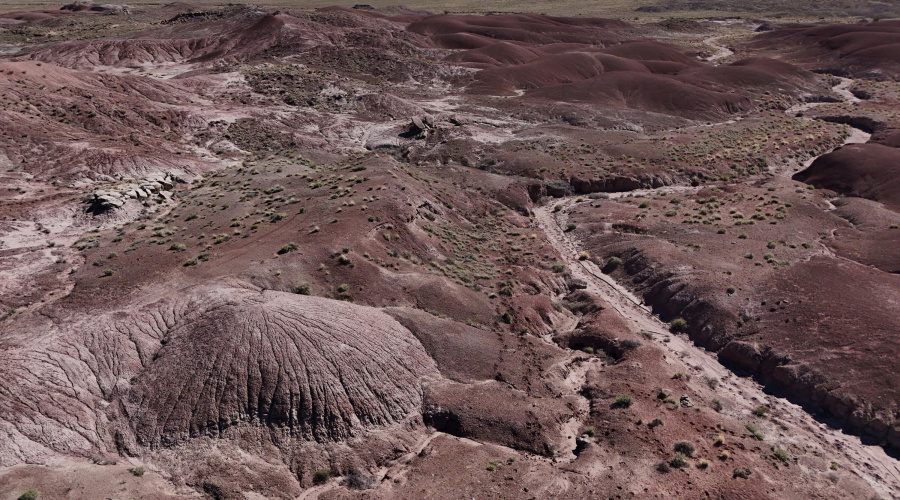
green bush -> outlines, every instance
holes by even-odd
[[[295,250],[299,247],[296,243],[292,242],[282,246],[277,252],[277,254],[282,255],[290,252]]]
[[[680,453],[687,457],[692,457],[696,450],[695,446],[693,443],[686,441],[679,441],[674,444],[674,450],[676,453]]]
[[[769,411],[769,408],[765,406],[759,406],[753,410],[753,414],[757,416],[758,417],[765,417]]]
[[[756,439],[761,441],[765,439],[762,433],[752,424],[746,424],[746,428]]]
[[[137,477],[141,477],[145,474],[146,470],[143,466],[135,466],[137,467],[130,468],[129,471],[131,473],[135,476]]]
[[[37,500],[39,493],[36,489],[32,488],[22,493],[18,498],[18,500]]]
[[[566,227],[566,231],[569,232],[573,231],[577,228],[577,224],[573,222],[569,222]]]
[[[567,267],[563,264],[561,263],[557,263],[553,265],[552,269],[554,273],[561,273],[565,271]]]
[[[313,483],[318,485],[319,484],[324,484],[330,479],[332,474],[330,469],[324,468],[316,470],[313,476]]]
[[[735,468],[733,471],[733,478],[739,478],[748,479],[752,473],[752,470],[748,467],[744,467],[742,468]]]
[[[687,465],[686,456],[682,453],[675,453],[674,457],[669,461],[669,466],[676,468],[681,468]]]
[[[633,403],[633,399],[630,395],[626,394],[621,394],[616,396],[614,401],[612,405],[613,408],[629,408]]]
[[[670,331],[674,333],[686,331],[688,326],[688,324],[686,320],[682,318],[677,318],[670,323]]]
[[[604,266],[601,271],[606,274],[608,274],[616,270],[622,264],[622,260],[615,256],[611,256],[606,262]]]

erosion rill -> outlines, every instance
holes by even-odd
[[[900,498],[900,375],[896,369],[900,323],[900,60],[900,25],[890,4],[820,5],[813,20],[804,5],[741,4],[717,2],[728,16],[707,19],[712,3],[490,6],[491,11],[529,8],[541,13],[432,14],[489,9],[471,4],[337,7],[78,3],[33,9],[0,5],[0,210],[0,498],[291,499],[560,498]]]

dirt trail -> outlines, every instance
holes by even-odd
[[[561,202],[561,210],[554,213],[551,206],[535,208],[535,222],[546,234],[553,247],[559,252],[572,275],[586,283],[588,292],[595,294],[607,302],[638,331],[645,331],[665,349],[688,365],[695,367],[705,376],[718,378],[720,382],[717,391],[733,403],[727,412],[738,415],[749,415],[753,409],[762,404],[772,407],[771,428],[762,430],[776,441],[800,443],[817,448],[826,456],[843,457],[853,465],[854,473],[868,482],[875,490],[889,498],[900,498],[900,462],[892,458],[879,446],[863,445],[857,437],[847,435],[816,420],[802,408],[786,400],[766,394],[760,385],[751,379],[738,377],[725,367],[710,353],[696,346],[688,339],[669,333],[667,325],[657,318],[642,302],[623,286],[603,273],[594,262],[578,260],[578,254],[582,249],[580,243],[565,230],[568,211],[579,203],[573,197]]]
[[[717,43],[718,40],[725,37],[727,35],[719,35],[704,39],[703,43],[709,46],[715,50],[715,53],[710,56],[706,59],[709,62],[717,61],[734,55],[734,51]]]

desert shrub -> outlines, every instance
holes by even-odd
[[[770,249],[775,249],[777,245],[776,244],[774,241],[769,241],[767,244],[767,248]]]
[[[602,272],[608,274],[614,271],[622,264],[622,260],[619,258],[614,256],[607,259],[607,260],[603,268],[602,267]]]
[[[759,417],[765,417],[769,411],[769,408],[765,406],[759,406],[753,410],[753,414]]]
[[[726,440],[725,436],[721,434],[718,434],[714,441],[714,446],[721,446],[725,444]]]
[[[197,259],[193,258],[186,260],[183,266],[186,267],[196,266],[198,262]]]
[[[700,459],[697,463],[697,467],[701,469],[705,469],[709,467],[710,463],[709,460],[705,459]]]
[[[656,471],[663,473],[667,473],[671,471],[669,464],[666,462],[660,462],[656,467]]]
[[[630,395],[626,394],[621,394],[616,396],[614,401],[612,405],[613,408],[629,408],[633,403],[633,399]]]
[[[696,449],[694,444],[688,441],[679,441],[674,444],[674,450],[676,453],[680,453],[687,457],[691,457],[695,454]]]
[[[39,493],[35,488],[30,488],[21,494],[18,498],[18,500],[35,500],[39,497]]]
[[[593,347],[589,346],[586,346],[582,348],[582,351],[588,354],[593,354],[595,353],[595,349]]]
[[[652,429],[656,427],[664,425],[664,423],[661,419],[657,418],[656,418],[648,424],[648,428]]]
[[[726,450],[722,450],[718,456],[722,461],[729,459],[731,455],[730,451]]]
[[[669,466],[676,468],[681,468],[687,465],[686,456],[682,453],[676,453],[673,458],[669,462]]]
[[[677,318],[670,323],[670,331],[674,333],[681,332],[687,330],[688,324],[686,320],[682,318]]]
[[[740,239],[747,239],[748,237],[749,236],[745,233],[741,233],[738,237]]]
[[[560,212],[562,208],[562,206],[558,204],[553,207],[553,212]]]
[[[569,232],[573,231],[577,228],[577,224],[573,222],[569,222],[566,227],[566,231]]]
[[[115,272],[115,271],[111,269],[107,269],[103,271],[103,276],[106,277],[112,276]]]
[[[282,255],[290,252],[295,250],[299,247],[296,243],[292,242],[282,246],[277,252],[277,254]]]
[[[578,255],[578,259],[584,261],[584,260],[588,260],[590,257],[590,256],[589,252],[585,251],[583,251]]]
[[[373,488],[375,484],[374,478],[356,469],[352,469],[345,477],[345,484],[347,488],[357,490],[365,490]]]
[[[763,434],[755,427],[755,425],[747,423],[745,427],[756,439],[762,441],[764,438]]]
[[[567,267],[563,264],[561,263],[557,263],[553,265],[552,269],[554,273],[561,273],[565,271]]]
[[[735,468],[733,471],[733,478],[739,478],[748,479],[752,473],[752,470],[748,467],[744,467],[742,468]]]
[[[640,203],[639,206],[640,209],[646,209],[650,207],[650,203],[645,201],[645,202]]]
[[[715,377],[713,377],[705,376],[705,381],[707,385],[710,389],[714,390],[718,387],[719,383],[719,379]]]
[[[622,349],[627,350],[632,350],[638,348],[643,344],[639,340],[635,339],[625,339],[619,344]]]
[[[712,400],[712,402],[711,407],[717,412],[721,412],[724,408],[724,406],[720,399],[717,398]]]
[[[133,474],[133,475],[137,477],[141,477],[145,474],[146,470],[145,467],[141,466],[137,466],[129,469],[129,472]]]
[[[774,457],[781,461],[785,463],[788,462],[789,457],[786,451],[782,449],[778,448],[776,448],[773,452]]]
[[[595,435],[596,431],[594,427],[592,426],[587,426],[582,430],[581,434],[584,435],[591,437]]]
[[[726,289],[726,293],[730,295],[732,295],[737,292],[736,291],[735,287],[729,287]]]
[[[351,262],[350,258],[345,254],[343,253],[338,256],[337,260],[339,265],[349,265]]]
[[[294,288],[294,293],[301,295],[310,295],[310,285],[308,284],[303,284]]]
[[[318,485],[319,484],[324,484],[330,479],[332,474],[330,469],[324,468],[320,468],[322,469],[317,469],[313,475],[313,483]]]
[[[728,231],[724,228],[720,228],[717,230],[717,234],[726,234],[727,232]]]
[[[835,471],[839,470],[839,464],[836,462],[831,462],[829,468],[831,469],[829,470]]]
[[[186,245],[182,243],[177,243],[177,242],[172,244],[169,248],[169,250],[174,251],[183,251],[186,249]]]

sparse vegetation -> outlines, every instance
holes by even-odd
[[[612,405],[611,404],[612,408],[629,408],[633,403],[633,399],[631,395],[625,394],[621,394],[616,396]]]
[[[146,472],[146,471],[145,467],[141,466],[137,466],[129,469],[129,472],[133,475],[137,477],[142,477]]]
[[[297,250],[298,246],[296,243],[291,242],[282,246],[277,252],[277,254],[281,255]]]
[[[760,417],[765,417],[768,413],[770,411],[768,407],[764,406],[757,406],[752,412],[755,416]]]
[[[685,319],[681,318],[677,318],[671,322],[669,328],[671,332],[675,333],[682,332],[686,331],[688,327],[688,323]]]
[[[39,496],[39,491],[33,488],[30,488],[24,492],[19,496],[17,500],[37,500]]]
[[[687,461],[685,455],[681,453],[675,453],[674,457],[669,461],[669,465],[674,468],[681,468],[687,465]]]
[[[313,475],[313,483],[318,485],[323,484],[329,481],[332,475],[331,470],[326,468],[320,468],[315,471]]]
[[[752,470],[748,467],[744,467],[742,468],[735,468],[733,471],[733,478],[739,478],[748,479],[752,473]]]
[[[602,270],[603,273],[607,274],[611,273],[617,269],[622,264],[622,260],[615,256],[611,256],[613,257],[608,258]]]
[[[748,423],[745,427],[756,439],[761,441],[765,439],[762,433],[757,429],[755,425]]]
[[[692,457],[696,451],[695,445],[688,441],[679,441],[674,444],[674,451],[682,454],[687,457]]]

